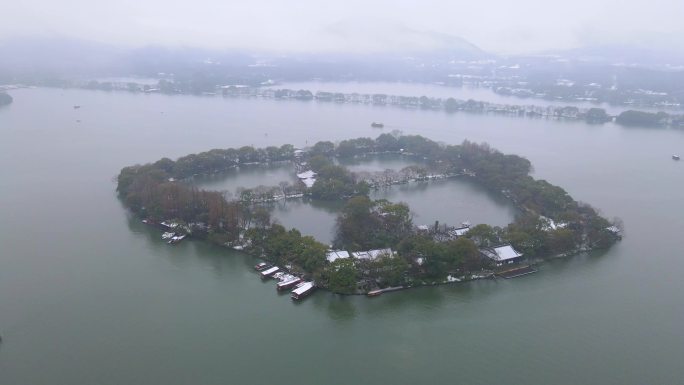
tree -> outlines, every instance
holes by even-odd
[[[465,235],[465,237],[469,238],[482,247],[488,247],[493,246],[500,243],[500,239],[498,235],[496,230],[491,226],[484,224],[479,224],[471,228]]]
[[[662,126],[664,122],[669,116],[667,113],[662,112],[654,113],[642,111],[630,110],[621,112],[617,117],[615,121],[619,124],[626,126],[636,126],[653,127]]]
[[[390,244],[397,244],[401,238],[409,234],[412,229],[413,225],[411,213],[408,205],[402,202],[398,203],[392,203],[386,200],[381,200],[373,202],[373,203],[380,218],[387,241]]]
[[[382,282],[383,286],[399,286],[404,284],[409,265],[405,259],[399,256],[383,256],[372,262],[372,267],[376,274],[380,282]]]
[[[270,211],[262,206],[256,206],[252,208],[253,214],[252,214],[255,227],[264,229],[271,225],[271,218]]]
[[[446,257],[445,255],[446,268],[453,271],[459,269],[474,270],[481,267],[479,252],[477,246],[469,239],[461,237],[446,244]]]
[[[357,285],[357,271],[352,258],[342,258],[334,261],[328,268],[328,283],[329,289],[333,292],[343,294],[351,294],[355,293]]]
[[[574,250],[576,249],[577,238],[573,230],[563,228],[550,231],[548,235],[548,242],[549,250],[553,253],[562,253]]]
[[[400,149],[398,141],[396,137],[390,134],[384,133],[379,136],[375,141],[377,146],[378,151],[397,151]]]
[[[329,141],[319,141],[311,148],[309,152],[312,156],[321,155],[325,156],[329,156],[333,155],[335,150],[335,144]]]
[[[350,199],[345,205],[338,216],[336,224],[337,228],[337,234],[335,240],[335,244],[351,250],[358,250],[366,248],[369,244],[369,239],[379,225],[379,220],[370,214],[374,204],[369,198],[364,196],[358,196]]]
[[[586,112],[585,119],[588,123],[603,123],[608,121],[611,119],[604,109],[600,108],[591,108]]]

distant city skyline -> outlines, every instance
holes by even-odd
[[[192,46],[216,49],[240,49],[289,52],[340,52],[344,53],[407,52],[448,48],[463,44],[457,36],[484,50],[495,53],[530,53],[606,44],[633,44],[678,48],[677,42],[684,38],[684,25],[679,21],[684,12],[684,2],[675,0],[634,0],[625,2],[614,0],[578,0],[571,2],[552,2],[540,0],[466,2],[381,0],[371,2],[355,0],[326,2],[310,0],[291,1],[255,0],[248,2],[228,2],[216,0],[196,0],[182,4],[158,0],[109,2],[80,0],[25,0],[3,4],[3,21],[0,25],[0,39],[19,37],[69,37],[128,46],[159,44],[170,46]]]

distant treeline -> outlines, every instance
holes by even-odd
[[[404,96],[381,94],[338,93],[321,91],[314,93],[309,90],[274,89],[255,86],[229,86],[209,88],[211,90],[199,92],[190,88],[184,83],[161,79],[156,86],[133,83],[116,83],[91,81],[84,85],[84,88],[110,91],[117,90],[152,93],[156,92],[169,94],[188,93],[211,95],[219,94],[228,97],[255,97],[282,100],[294,100],[344,103],[349,104],[364,104],[445,111],[450,113],[463,112],[525,117],[541,117],[551,119],[578,120],[593,124],[599,124],[615,120],[619,124],[626,126],[665,127],[684,127],[684,115],[661,112],[656,113],[637,110],[624,111],[616,116],[608,114],[606,110],[598,107],[582,108],[570,105],[564,106],[554,106],[503,104],[470,99],[466,100],[451,98],[437,98],[425,96]]]
[[[633,110],[629,110],[623,112],[616,117],[616,122],[622,125],[627,126],[654,127],[684,127],[684,115],[676,115],[663,112],[649,112]]]
[[[478,248],[510,243],[527,257],[543,257],[611,246],[617,237],[609,228],[612,224],[591,207],[573,200],[561,187],[530,177],[531,164],[526,158],[503,154],[486,145],[465,141],[459,145],[442,145],[420,136],[396,136],[384,134],[375,139],[359,138],[338,143],[318,142],[303,156],[318,173],[318,180],[306,193],[313,199],[349,199],[337,218],[335,246],[350,251],[389,247],[399,251],[397,256],[380,258],[373,261],[352,261],[344,259],[329,263],[325,259],[326,246],[294,229],[288,230],[272,221],[269,212],[264,206],[228,200],[220,193],[200,190],[183,180],[191,176],[224,171],[247,163],[293,160],[302,161],[301,154],[296,158],[293,146],[215,150],[183,157],[175,161],[165,158],[151,164],[123,168],[118,177],[118,191],[126,206],[142,217],[157,221],[171,219],[187,223],[194,235],[221,244],[244,245],[246,251],[278,263],[291,265],[294,271],[315,278],[318,284],[339,293],[352,293],[376,286],[417,285],[444,280],[447,275],[465,276],[490,268],[490,261],[479,256]],[[414,228],[409,207],[404,204],[369,200],[367,187],[345,168],[334,164],[331,159],[368,155],[377,153],[391,153],[418,157],[446,172],[465,171],[489,190],[507,196],[521,211],[514,223],[502,228],[483,224],[475,226],[465,236],[441,241]]]

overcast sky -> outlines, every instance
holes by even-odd
[[[215,48],[245,48],[255,50],[362,52],[387,51],[403,51],[444,47],[448,35],[461,37],[486,50],[499,53],[521,53],[608,43],[629,43],[636,42],[681,45],[684,38],[684,0],[574,0],[570,1],[534,0],[403,1],[399,0],[249,0],[245,1],[223,0],[17,0],[3,2],[0,12],[0,39],[18,36],[61,36],[138,46],[152,43]]]

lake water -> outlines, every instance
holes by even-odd
[[[500,226],[504,226],[513,221],[516,211],[512,204],[499,195],[491,194],[468,178],[452,178],[454,179],[413,183],[374,190],[371,194],[371,199],[387,199],[391,201],[407,203],[411,209],[415,224],[432,224],[436,221],[456,225],[469,220],[472,224],[483,223]],[[335,219],[344,202],[318,202],[303,198],[281,201],[266,205],[272,209],[273,218],[285,226],[298,228],[303,234],[311,235],[322,242],[330,244],[334,237]],[[195,178],[193,183],[200,188],[226,192],[227,197],[236,196],[236,189],[241,187],[252,188],[260,185],[275,186],[282,181],[293,183],[295,172],[291,164],[263,166],[249,166],[216,175]],[[369,158],[342,160],[342,164],[352,171],[380,172],[388,169],[397,170],[420,163],[396,156],[377,156]],[[439,206],[433,203],[440,202]]]
[[[684,334],[684,291],[681,234],[684,229],[684,163],[671,161],[670,155],[684,152],[684,132],[565,122],[317,103],[129,94],[79,90],[27,89],[13,91],[14,104],[0,110],[0,331],[0,384],[260,384],[441,383],[494,384],[677,384],[684,378]],[[320,291],[298,305],[276,293],[273,282],[263,282],[252,272],[253,259],[225,249],[190,240],[172,248],[160,241],[159,232],[130,217],[117,199],[112,179],[123,166],[222,147],[313,144],[317,141],[379,135],[368,124],[381,120],[387,127],[449,143],[470,139],[531,159],[537,176],[564,187],[577,199],[601,208],[607,217],[620,216],[626,224],[626,238],[609,251],[544,264],[538,274],[515,280],[485,281],[412,290],[374,298],[337,296]],[[452,221],[484,219],[508,220],[507,204],[477,192],[477,187],[455,181],[440,185],[386,191],[389,199],[432,201],[435,207],[415,220],[437,217]],[[335,213],[335,208],[289,203],[281,210]],[[474,208],[457,206],[467,200]]]

